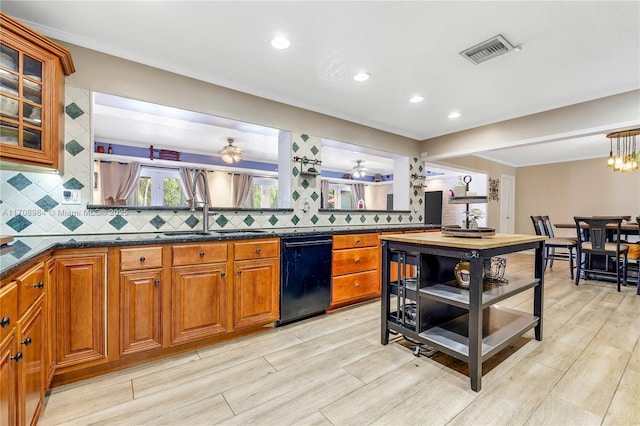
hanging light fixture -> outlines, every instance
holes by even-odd
[[[640,134],[640,128],[630,130],[620,131],[608,134],[606,137],[610,139],[610,154],[606,164],[614,171],[629,172],[637,170],[640,160],[640,152],[638,152],[636,140],[636,136]],[[613,147],[613,142],[615,138],[616,144],[616,150],[614,156]]]
[[[242,158],[243,151],[237,147],[233,145],[233,138],[227,138],[228,145],[223,148],[220,152],[222,159],[225,163],[231,164],[235,162],[239,162]]]
[[[352,176],[355,178],[361,178],[365,176],[366,176],[366,169],[365,167],[361,165],[362,161],[363,160],[357,160],[357,163],[352,172]]]

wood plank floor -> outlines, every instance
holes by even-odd
[[[400,338],[385,346],[380,344],[380,304],[376,301],[224,344],[203,348],[183,355],[53,389],[47,397],[39,425],[233,425],[413,425],[640,425],[640,299],[634,286],[626,286],[619,294],[612,283],[582,280],[577,287],[569,278],[567,262],[560,262],[545,274],[544,339],[538,343],[530,332],[485,364],[481,392],[471,392],[465,364],[442,354],[414,357],[410,346]],[[534,257],[524,254],[508,256],[508,271],[531,270]],[[502,305],[531,312],[532,290],[506,301]]]

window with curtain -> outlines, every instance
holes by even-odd
[[[242,207],[247,208],[278,208],[278,182],[276,178],[258,177],[254,177],[251,188],[251,195],[247,197]]]
[[[174,169],[142,167],[134,195],[133,204],[143,206],[182,206],[186,205],[186,195],[182,179],[178,170]]]

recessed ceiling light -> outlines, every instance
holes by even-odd
[[[369,73],[365,72],[358,72],[360,73],[356,73],[353,77],[354,80],[360,82],[368,80],[371,76]]]
[[[419,103],[423,101],[424,99],[424,97],[419,95],[413,95],[409,100],[410,103]]]
[[[290,46],[290,42],[286,37],[280,36],[276,36],[271,39],[271,44],[274,48],[282,50],[282,49],[286,49]]]
[[[448,118],[452,119],[459,118],[461,115],[461,113],[454,111],[448,115]]]

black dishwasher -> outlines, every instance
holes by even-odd
[[[330,306],[331,288],[331,274],[332,240],[331,235],[323,234],[322,235],[287,237],[281,238],[280,320],[276,322],[276,326],[282,325],[322,313]]]

